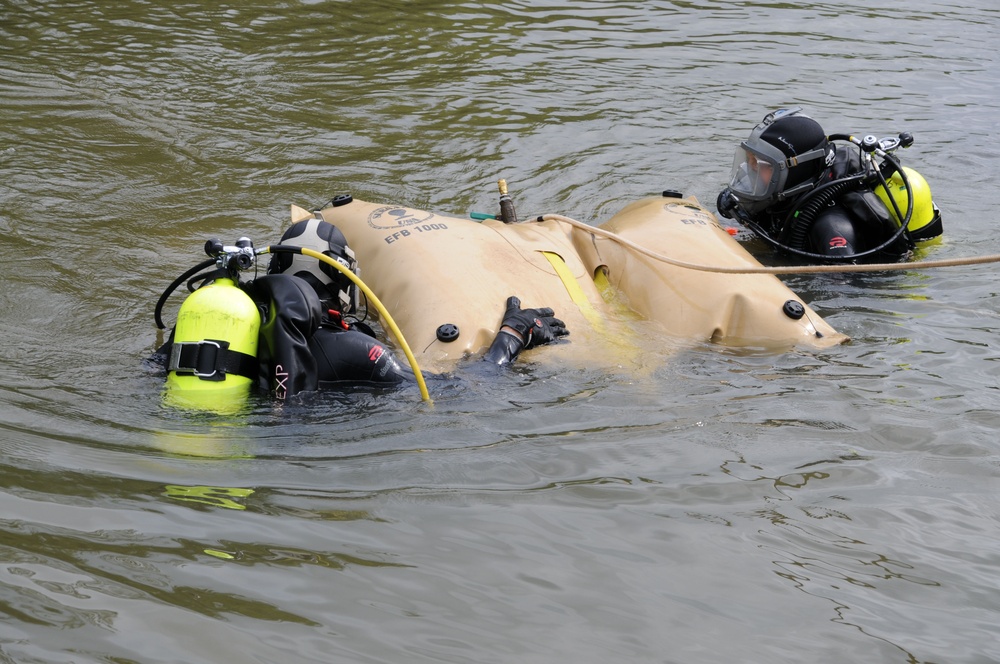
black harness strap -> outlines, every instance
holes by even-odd
[[[209,339],[197,342],[174,342],[171,348],[167,368],[168,372],[172,371],[182,375],[193,375],[203,380],[216,381],[224,381],[227,374],[239,375],[254,380],[258,373],[258,362],[255,356],[230,349],[227,341]]]

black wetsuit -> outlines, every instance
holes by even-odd
[[[279,400],[300,392],[314,390],[337,383],[348,383],[358,385],[390,385],[402,382],[413,375],[401,367],[391,352],[373,336],[341,323],[339,318],[325,308],[313,286],[301,278],[286,274],[274,274],[261,277],[243,287],[260,308],[262,315],[257,357],[260,368],[259,383]]]
[[[256,357],[256,378],[261,388],[276,398],[285,399],[296,394],[339,385],[366,386],[390,386],[414,379],[412,370],[398,362],[395,356],[364,325],[348,325],[321,300],[316,286],[297,276],[281,273],[262,276],[240,286],[257,305],[262,316]],[[520,301],[513,297],[508,301],[502,328],[479,364],[503,365],[513,361],[526,346],[550,342],[554,337],[568,334],[563,323],[553,317],[551,309],[520,309]],[[149,359],[164,368],[170,358],[173,334],[170,339]],[[244,356],[251,364],[245,375],[253,375],[253,356]],[[207,373],[220,367],[207,365],[203,370]]]
[[[819,193],[808,193],[788,204],[771,208],[758,215],[754,221],[792,248],[832,257],[858,254],[875,248],[891,239],[900,228],[879,197],[870,189],[853,185],[833,186],[832,199],[818,209],[809,212],[810,196],[815,203],[819,198]],[[861,173],[862,169],[858,152],[850,146],[837,146],[835,161],[821,176],[816,186]],[[901,234],[897,239],[876,253],[868,256],[866,260],[898,260],[907,256],[914,246],[908,234]],[[795,207],[797,213],[789,220],[789,212]]]
[[[356,326],[347,326],[325,309],[314,287],[300,277],[274,273],[240,285],[256,303],[261,313],[261,326],[258,338],[257,363],[257,376],[260,387],[278,399],[339,384],[391,386],[413,378],[412,372],[400,365],[392,353],[377,338]],[[173,334],[170,339],[149,359],[156,364],[166,367],[171,352]]]

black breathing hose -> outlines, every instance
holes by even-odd
[[[783,223],[779,242],[795,250],[805,251],[807,235],[819,211],[840,194],[858,186],[862,180],[862,176],[852,176],[830,182],[822,185],[808,194],[803,202],[796,206],[791,210]]]
[[[175,289],[186,280],[205,268],[216,264],[216,258],[210,258],[191,268],[175,279],[164,291],[158,300],[154,310],[154,319],[156,324],[159,329],[165,329],[165,325],[162,320],[161,316],[163,305]]]

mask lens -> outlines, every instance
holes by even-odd
[[[775,168],[771,161],[740,146],[736,152],[730,186],[734,193],[756,201],[771,195],[775,178]]]

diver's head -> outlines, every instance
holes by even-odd
[[[753,130],[747,140],[742,142],[736,152],[729,188],[736,197],[740,208],[752,215],[814,187],[819,176],[833,161],[835,151],[822,128],[815,120],[801,113],[800,108],[778,110],[768,114]]]
[[[357,307],[357,287],[350,279],[335,268],[310,256],[282,252],[273,254],[268,267],[268,273],[287,273],[302,278],[312,285],[324,303],[344,313],[353,313]],[[342,232],[335,226],[315,216],[295,223],[282,236],[280,244],[308,248],[330,257],[354,273],[358,272],[357,261]]]

